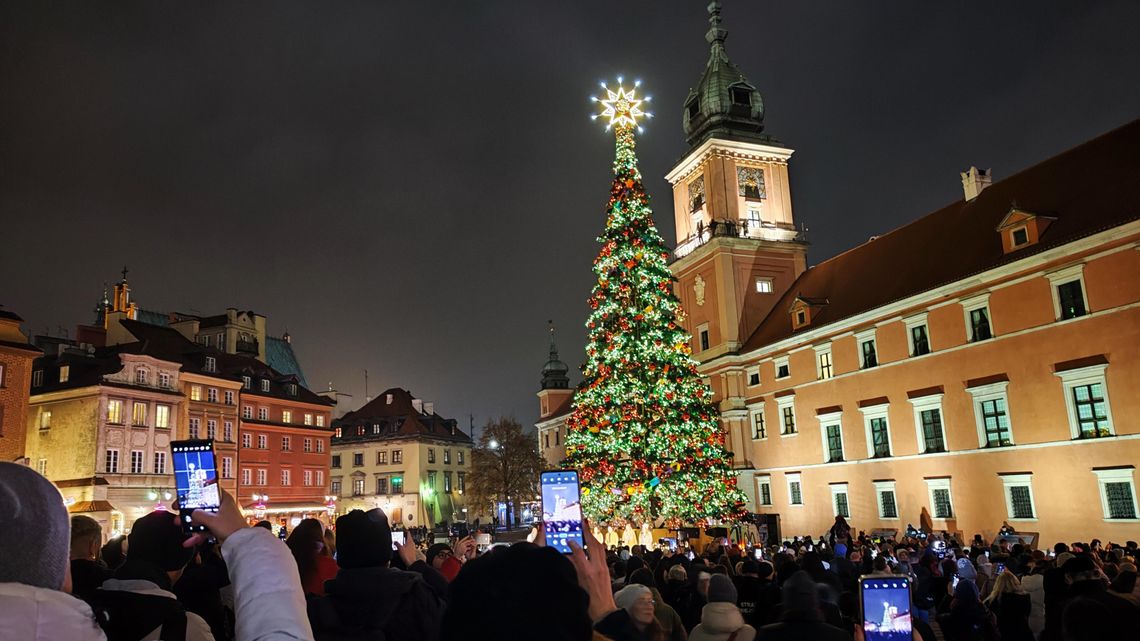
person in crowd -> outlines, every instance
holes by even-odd
[[[69,562],[70,536],[69,517],[60,492],[45,478],[30,468],[16,463],[0,462],[0,542],[4,555],[0,567],[0,639],[33,640],[103,641],[106,637],[95,621],[91,608],[83,601],[67,593],[71,587]]]
[[[655,584],[652,572],[647,568],[640,568],[631,574],[629,578],[629,585],[642,585],[649,588],[654,602],[654,615],[662,631],[664,641],[686,641],[687,637],[686,630],[679,614],[669,605],[663,599]]]
[[[843,515],[836,515],[834,523],[828,532],[829,537],[828,542],[833,550],[838,544],[849,545],[851,536],[851,528]]]
[[[1028,622],[1032,607],[1031,600],[1022,588],[1020,580],[1007,569],[996,577],[992,590],[982,603],[995,615],[1001,641],[1034,641],[1034,636]]]
[[[222,590],[230,585],[228,572],[217,545],[208,541],[196,548],[194,556],[183,572],[181,577],[173,585],[172,591],[189,612],[197,614],[207,622],[216,641],[227,641],[233,638],[232,601],[226,608],[222,596]]]
[[[745,621],[754,627],[758,627],[758,612],[761,600],[765,597],[765,589],[771,582],[761,579],[759,575],[760,569],[760,563],[752,559],[745,559],[741,564],[741,571],[733,579],[738,595],[737,604]]]
[[[119,535],[111,538],[104,544],[100,551],[100,557],[105,567],[110,571],[117,569],[122,563],[126,555],[128,544],[126,535]]]
[[[1140,620],[1140,610],[1135,603],[1108,590],[1108,584],[1102,572],[1096,567],[1091,554],[1081,553],[1066,561],[1062,567],[1068,587],[1067,601],[1078,599],[1095,602],[1103,606],[1103,618],[1113,629],[1122,630],[1135,627],[1137,620]],[[1062,613],[1062,628],[1067,636],[1073,627],[1066,622],[1069,615],[1069,607],[1072,603],[1066,603]],[[1089,606],[1086,611],[1096,609]]]
[[[1031,565],[1028,574],[1021,579],[1023,589],[1030,599],[1030,613],[1027,621],[1034,639],[1040,636],[1045,626],[1045,606],[1044,575],[1049,566],[1042,553],[1041,558],[1035,558]]]
[[[756,629],[745,622],[740,610],[737,605],[738,593],[730,577],[722,575],[715,575],[710,580],[708,591],[708,602],[702,610],[701,622],[695,627],[690,635],[690,641],[726,641],[731,638],[735,641],[752,641],[756,635]]]
[[[286,543],[297,563],[302,586],[306,594],[324,595],[324,582],[335,577],[339,568],[336,562],[325,551],[324,525],[316,519],[308,518],[301,521],[288,537]]]
[[[324,528],[324,544],[323,554],[335,560],[336,558],[336,551],[335,534],[331,528]]]
[[[614,641],[663,641],[666,637],[655,616],[655,605],[652,593],[649,588],[638,584],[629,584],[613,594],[615,605],[628,615],[623,625],[610,628],[605,635]]]
[[[368,511],[354,510],[336,520],[339,570],[335,578],[325,583],[325,596],[311,599],[308,606],[309,618],[317,639],[340,639],[352,634],[361,639],[384,639],[388,641],[413,640],[432,641],[438,638],[442,601],[419,573],[389,568],[393,547],[390,528],[384,511],[376,508]]]
[[[182,529],[166,510],[156,510],[136,520],[129,531],[127,557],[114,573],[88,600],[98,612],[111,641],[136,641],[148,638],[160,639],[180,635],[189,641],[213,641],[213,635],[208,624],[201,616],[188,611],[171,590],[196,552],[181,545],[186,538]]]
[[[271,532],[272,532],[272,525],[269,521],[265,520],[259,520],[255,525],[255,527],[259,527]]]
[[[796,571],[784,582],[782,590],[782,609],[779,622],[766,625],[759,629],[757,639],[764,641],[797,641],[803,639],[811,639],[819,641],[849,641],[850,637],[842,630],[824,622],[819,606],[816,586],[810,575],[803,571]]]
[[[71,517],[70,558],[70,569],[72,580],[72,594],[82,598],[100,586],[107,579],[111,577],[111,573],[102,561],[100,554],[102,539],[102,530],[100,524],[94,519],[85,515],[75,515]]]
[[[981,600],[976,582],[961,576],[957,585],[954,589],[948,612],[939,616],[939,623],[946,641],[987,641],[996,638],[996,628]]]
[[[1135,564],[1130,563],[1122,563],[1120,567],[1120,571],[1117,576],[1110,584],[1109,590],[1114,593],[1121,596],[1136,605],[1140,606],[1140,581],[1137,580],[1138,577]]]
[[[667,569],[665,576],[665,582],[660,591],[666,603],[680,614],[680,595],[682,595],[688,584],[688,572],[684,563],[678,562]]]

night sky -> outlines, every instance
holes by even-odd
[[[622,74],[643,79],[657,114],[638,141],[641,165],[664,238],[673,245],[671,198],[664,175],[684,152],[681,103],[707,62],[705,2],[651,0],[384,2],[147,2],[8,2],[0,11],[0,304],[24,317],[32,333],[89,322],[103,286],[127,263],[135,298],[146,309],[214,314],[232,306],[268,315],[271,334],[290,333],[312,388],[323,389],[330,382],[362,403],[366,367],[373,395],[390,386],[406,387],[464,425],[506,413],[533,424],[540,373],[547,351],[546,320],[555,319],[563,359],[575,370],[582,361],[587,298],[609,187],[613,139],[588,117],[598,80]],[[791,160],[794,218],[808,226],[813,264],[962,197],[958,173],[971,164],[993,168],[997,180],[1140,116],[1139,2],[729,2],[723,13],[729,56],[764,95],[767,131],[798,151]]]

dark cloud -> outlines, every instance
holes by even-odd
[[[581,0],[574,2],[273,2],[6,3],[0,11],[0,214],[6,239],[0,262],[6,276],[1,302],[26,317],[32,330],[85,322],[101,288],[127,262],[138,299],[146,308],[215,311],[231,305],[266,313],[276,334],[289,329],[311,382],[363,395],[362,369],[369,368],[373,387],[404,385],[453,416],[510,414],[532,421],[548,317],[558,321],[564,360],[580,364],[592,260],[608,188],[612,141],[588,119],[588,96],[600,78],[639,75],[654,93],[657,116],[638,145],[662,233],[672,239],[671,197],[662,177],[684,151],[679,105],[706,63],[704,2]],[[957,172],[971,164],[993,168],[998,179],[1134,118],[1140,111],[1140,51],[1133,33],[1140,7],[1133,2],[771,3],[729,1],[724,10],[730,55],[766,97],[768,130],[798,150],[792,161],[795,216],[810,227],[814,263],[960,197]]]

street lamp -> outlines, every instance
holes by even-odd
[[[269,500],[269,496],[266,494],[262,494],[254,493],[251,498],[254,502],[253,509],[255,518],[260,520],[264,518],[266,511],[266,504]]]

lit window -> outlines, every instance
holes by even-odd
[[[1008,516],[1009,520],[1031,520],[1036,518],[1035,504],[1032,489],[1032,474],[1000,474],[1003,484]]]
[[[458,492],[462,493],[466,491],[465,482],[465,472],[457,472],[457,488]]]
[[[190,389],[190,399],[193,401],[202,401],[202,387],[198,385],[193,385]]]
[[[926,479],[928,490],[930,505],[930,511],[934,519],[950,519],[954,518],[949,476],[941,478],[932,478]]]
[[[1133,476],[1135,469],[1131,466],[1109,469],[1094,469],[1098,482],[1105,520],[1111,519],[1132,520],[1137,519],[1137,501]]]
[[[325,416],[321,414],[317,414],[319,415],[316,415],[316,426],[320,427],[324,427],[325,425]]]
[[[790,395],[776,398],[781,422],[781,436],[789,436],[797,434],[794,409],[794,396]]]
[[[444,485],[444,489],[443,487],[445,493],[452,493],[452,473],[449,471],[443,471]]]
[[[309,413],[305,413],[303,416],[303,424],[307,426],[313,425],[313,414]]]
[[[403,478],[397,476],[391,478],[391,482],[390,482],[392,494],[403,494]]]
[[[830,345],[813,348],[815,349],[817,368],[817,376],[818,380],[826,380],[833,377],[832,353]]]
[[[457,452],[457,465],[463,465],[465,461],[465,453],[462,449]]]
[[[365,490],[365,479],[353,479],[353,496],[359,496],[364,494]]]
[[[1006,392],[1008,381],[1000,381],[995,383],[966,388],[973,398],[979,442],[979,447],[999,447],[1013,445],[1012,432]]]
[[[1107,394],[1106,370],[1108,365],[1103,363],[1055,373],[1062,381],[1062,388],[1065,395],[1071,434],[1072,438],[1080,439],[1104,437],[1115,435]]]
[[[158,403],[155,407],[155,427],[166,429],[170,427],[170,412],[171,406]]]
[[[107,422],[111,424],[123,424],[123,401],[116,399],[109,399],[107,407]]]
[[[147,403],[136,401],[132,405],[132,425],[139,426],[146,426],[147,414]]]
[[[292,414],[291,410],[282,410],[282,422],[287,423],[292,423]]]
[[[443,449],[443,464],[451,464],[451,452],[447,449]]]
[[[51,425],[52,413],[50,410],[42,410],[40,414],[39,429],[44,430],[49,429]]]
[[[59,382],[64,383],[68,382],[69,378],[69,372],[70,368],[69,365],[62,365],[59,370]]]
[[[773,293],[773,280],[770,278],[757,278],[755,281],[755,292],[767,294]]]
[[[378,450],[376,453],[376,463],[379,465],[387,464],[387,452],[384,450]]]
[[[392,452],[392,463],[397,464],[402,463],[402,451],[399,449],[394,449]]]

